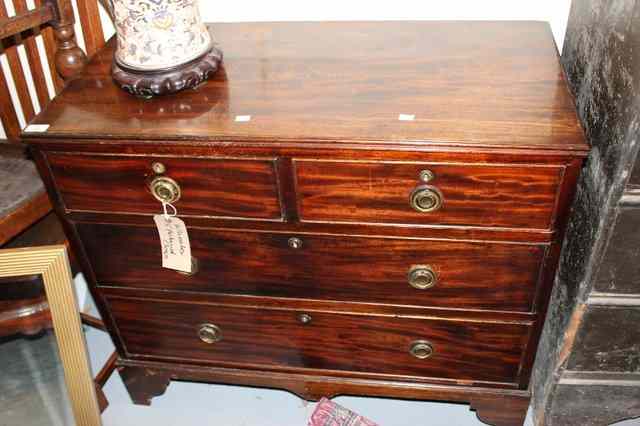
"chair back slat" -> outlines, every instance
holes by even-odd
[[[53,28],[50,26],[41,27],[41,33],[49,67],[51,77],[54,86],[55,94],[58,95],[64,86],[64,82],[57,70],[55,59],[55,54],[57,47]],[[37,8],[43,6],[44,0],[33,0]]]
[[[56,16],[56,10],[50,3],[45,6],[31,10],[26,13],[17,15],[3,21],[0,27],[0,38],[4,38],[19,34],[34,27],[52,21]]]
[[[55,59],[56,44],[54,32],[53,28],[49,27],[44,27],[41,31],[44,46],[48,64],[56,95],[60,93],[64,86],[64,81],[57,71]]]
[[[31,99],[26,79],[26,72],[20,60],[16,44],[12,46],[6,47],[5,52],[13,78],[14,83],[20,105],[27,122],[34,118],[35,112]]]
[[[77,47],[74,28],[75,17],[71,0],[34,0],[35,8],[31,10],[27,5],[27,0],[0,0],[0,54],[4,54],[9,70],[5,68],[0,69],[0,118],[4,132],[10,142],[18,140],[22,124],[32,120],[38,110],[45,108],[52,98],[51,88],[56,95],[63,89],[65,79],[73,78],[86,62],[86,54]],[[103,30],[100,19],[98,0],[76,0],[77,11],[79,15],[75,30],[82,35],[86,52],[90,57],[105,44]],[[12,7],[16,15],[9,18],[7,9]]]
[[[15,141],[18,139],[21,129],[20,123],[18,119],[17,112],[14,107],[8,85],[4,73],[0,71],[0,117],[6,137],[10,141]]]
[[[98,4],[97,0],[77,0],[77,7],[82,30],[83,38],[85,42],[86,52],[87,56],[90,57],[105,44],[103,29],[100,19]]]
[[[40,33],[40,29],[36,27],[29,32],[26,37],[23,38],[23,43],[26,53],[39,104],[42,110],[47,105],[50,100],[49,92],[46,84],[45,71],[40,57],[40,53],[37,47],[36,38]],[[28,8],[27,7],[26,0],[14,0],[15,9],[18,14],[27,12]]]
[[[20,104],[26,120],[29,121],[35,116],[35,113],[28,88],[26,78],[27,72],[23,67],[18,54],[17,43],[20,39],[21,35],[16,36],[2,40],[3,49],[8,61],[13,78],[14,83]],[[6,7],[3,1],[0,1],[0,19],[8,18]]]

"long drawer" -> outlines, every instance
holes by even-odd
[[[298,159],[294,161],[300,220],[315,222],[349,222],[424,225],[444,225],[541,229],[552,229],[556,199],[564,169],[560,166],[415,163],[313,160]]]
[[[138,357],[209,363],[226,366],[318,369],[400,376],[508,383],[516,383],[525,345],[531,328],[528,324],[450,320],[442,318],[407,318],[313,311],[305,312],[288,309],[182,303],[142,299],[108,298],[108,303],[126,351],[133,358]]]
[[[181,215],[278,220],[282,219],[275,169],[275,161],[270,159],[241,159],[167,157],[84,155],[60,153],[48,153],[47,158],[64,206],[68,210],[156,214],[162,211],[160,201],[153,196],[149,186],[156,177],[170,178],[171,187],[179,191],[179,199],[173,203]],[[154,169],[162,171],[158,175]]]
[[[157,230],[151,227],[78,223],[77,228],[100,285],[266,296],[422,306],[462,309],[478,309],[527,312],[531,310],[536,292],[539,271],[545,255],[545,246],[523,244],[447,241],[370,237],[285,234],[191,228],[189,232],[193,256],[197,259],[198,269],[194,275],[188,276],[161,267],[161,252]]]

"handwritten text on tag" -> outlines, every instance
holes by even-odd
[[[192,272],[191,252],[188,234],[184,222],[180,219],[174,216],[161,215],[154,215],[154,221],[157,227],[160,237],[162,254],[162,267],[190,273]]]

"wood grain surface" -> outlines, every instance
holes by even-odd
[[[120,369],[134,401],[147,404],[175,378],[288,389],[308,399],[343,394],[451,400],[470,403],[481,419],[496,425],[520,425],[527,409],[529,378],[551,291],[577,177],[588,150],[547,24],[532,22],[331,22],[301,23],[215,24],[210,28],[225,54],[225,64],[213,78],[195,90],[147,101],[131,97],[113,84],[110,73],[114,42],[96,53],[83,75],[72,81],[34,122],[51,125],[47,133],[24,135],[31,144],[50,196],[82,264],[96,303],[118,350]],[[199,272],[189,277],[160,267],[160,249],[150,216],[161,210],[147,188],[153,161],[162,161],[184,192],[176,205],[188,228]],[[436,176],[429,183],[442,193],[443,207],[435,213],[417,213],[408,202],[424,168]],[[439,279],[435,287],[420,291],[407,284],[407,273],[413,265],[431,265]],[[224,340],[211,346],[198,340],[197,329],[202,322],[213,322],[223,328]],[[429,339],[436,347],[433,357],[420,361],[407,353],[411,341]],[[288,245],[292,237],[301,239],[298,249]],[[250,121],[236,121],[236,115],[251,115]],[[415,115],[414,120],[399,120],[399,114]],[[308,314],[311,320],[301,324],[299,314]]]
[[[294,160],[301,221],[335,221],[413,224],[429,224],[518,227],[546,229],[552,227],[551,220],[563,169],[554,167],[493,166],[469,164],[396,163],[382,162],[315,161]],[[411,192],[424,183],[419,178],[421,170],[430,170],[435,176],[427,184],[441,190],[443,202],[442,207],[436,211],[425,213],[414,210],[410,205]]]
[[[440,307],[454,309],[478,309],[528,312],[533,309],[539,270],[545,254],[545,246],[480,242],[474,243],[388,238],[338,237],[315,235],[278,234],[240,231],[235,232],[198,229],[189,229],[192,256],[198,259],[198,272],[190,277],[162,267],[160,243],[157,231],[154,227],[77,224],[77,228],[99,284],[111,286],[295,298],[352,301],[356,302]],[[411,287],[408,282],[409,269],[416,265],[430,265],[438,277],[438,284],[422,291]],[[289,248],[288,241],[291,237],[300,239],[302,245],[299,249]]]
[[[307,400],[316,401],[323,397],[331,397],[339,395],[356,395],[386,397],[391,390],[399,398],[410,399],[464,402],[471,402],[471,407],[484,422],[498,426],[521,426],[527,410],[529,398],[527,391],[498,388],[487,386],[482,387],[439,384],[415,383],[408,385],[406,381],[344,377],[340,378],[311,373],[305,370],[294,373],[284,373],[247,369],[226,368],[178,363],[169,364],[156,362],[132,360],[119,360],[120,371],[125,373],[125,382],[134,400],[148,405],[152,397],[163,394],[170,380],[185,380],[211,382],[222,382],[248,386],[256,386],[285,389]]]
[[[476,146],[555,148],[581,151],[586,149],[571,97],[567,90],[548,23],[536,22],[326,22],[322,23],[272,23],[216,24],[211,27],[212,35],[225,53],[224,70],[197,90],[148,102],[133,97],[116,87],[111,78],[110,70],[115,40],[95,55],[83,77],[73,82],[35,122],[51,125],[48,135],[146,139],[195,138],[230,140],[257,139],[265,141],[290,140],[334,140],[411,142]],[[251,115],[251,122],[235,122],[235,115]],[[415,115],[415,121],[398,121],[399,114]]]
[[[281,217],[279,198],[273,160],[252,160],[206,159],[167,157],[80,156],[72,154],[52,153],[48,155],[53,175],[67,210],[83,210],[158,214],[162,212],[162,205],[151,193],[148,187],[155,175],[152,169],[153,162],[162,162],[166,168],[165,175],[175,180],[181,188],[181,198],[174,204],[180,215],[266,218],[277,220]]]
[[[361,315],[336,314],[327,312],[309,312],[310,322],[306,324],[300,322],[295,311],[216,305],[212,306],[132,299],[109,299],[108,303],[129,356],[142,355],[159,359],[215,363],[230,366],[254,366],[334,370],[385,375],[397,375],[427,378],[434,377],[457,380],[515,382],[529,327],[521,324],[497,323],[478,323],[437,319],[398,318]],[[198,336],[199,327],[206,322],[218,326],[222,333],[222,340],[212,344],[202,342]],[[426,359],[415,358],[408,351],[415,340],[428,340],[433,346],[433,355]]]

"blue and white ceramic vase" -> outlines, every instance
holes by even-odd
[[[194,60],[208,52],[212,46],[212,38],[201,19],[197,0],[111,0],[112,11],[117,34],[117,47],[115,58],[120,66],[139,71],[154,71],[175,68]]]

